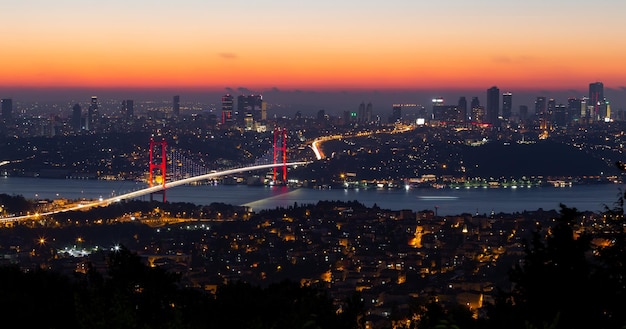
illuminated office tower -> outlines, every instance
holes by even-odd
[[[233,123],[235,119],[233,115],[233,96],[229,94],[225,94],[227,95],[222,96],[222,124],[231,124]]]
[[[497,124],[499,117],[499,108],[500,104],[499,99],[500,95],[500,91],[495,85],[487,90],[487,94],[486,113],[487,118],[486,119],[488,123]]]
[[[243,122],[246,118],[251,116],[253,120],[257,122],[266,120],[266,105],[263,100],[262,95],[241,95],[237,97],[237,110],[234,120],[239,120],[237,121]]]
[[[584,122],[588,122],[590,117],[590,110],[589,101],[588,97],[583,97],[581,100],[581,115],[580,113],[581,120],[584,119]]]
[[[87,116],[85,124],[85,129],[91,131],[95,130],[95,128],[99,119],[98,108],[98,101],[97,96],[92,96],[91,99],[90,105],[88,109]]]
[[[512,114],[512,93],[510,92],[506,92],[502,94],[502,118],[506,120],[509,120]]]
[[[538,116],[544,115],[546,113],[546,109],[547,103],[546,98],[542,96],[538,96],[540,97],[536,97],[535,104],[535,115]]]
[[[180,97],[179,95],[175,95],[174,97],[173,95],[172,112],[175,117],[178,117],[180,114]]]
[[[536,96],[535,105],[535,114],[539,122],[539,128],[544,130],[547,129],[549,120],[547,110],[547,102],[545,97],[541,96],[537,97]]]
[[[459,123],[464,121],[460,110],[458,105],[445,105],[442,97],[432,99],[433,106],[432,111],[432,119],[438,120],[442,123],[448,123],[446,124],[455,123]]]
[[[432,114],[431,118],[437,120],[442,120],[443,109],[444,105],[444,98],[442,97],[432,98]]]
[[[2,119],[5,121],[9,121],[12,119],[13,103],[11,98],[0,99],[1,105],[1,109]]]
[[[478,97],[472,97],[471,104],[471,110],[470,121],[481,123],[484,121],[485,113],[484,107],[480,105],[480,101],[479,101]]]
[[[589,94],[588,105],[593,106],[593,110],[591,114],[591,117],[594,122],[605,116],[603,112],[604,102],[604,91],[602,82],[595,82],[589,84]]]

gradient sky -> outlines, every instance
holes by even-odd
[[[492,0],[445,0],[429,1],[407,0],[318,0],[314,1],[258,0],[209,1],[205,0],[152,1],[148,0],[31,0],[5,1],[0,4],[0,34],[3,40],[0,61],[0,88],[31,87],[102,87],[230,88],[297,90],[354,90],[485,89],[496,84],[503,90],[543,89],[584,90],[590,82],[602,81],[607,88],[624,91],[626,84],[626,44],[623,40],[626,29],[626,0],[569,1],[553,0],[500,1]]]

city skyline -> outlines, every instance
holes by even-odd
[[[270,89],[258,91],[242,87],[211,91],[200,89],[185,90],[175,89],[129,89],[85,88],[36,88],[32,89],[12,88],[0,88],[0,97],[13,100],[15,110],[23,103],[43,104],[48,103],[62,104],[67,103],[70,107],[77,102],[88,107],[92,95],[96,95],[103,100],[120,102],[127,98],[140,102],[153,102],[172,103],[173,95],[177,96],[180,104],[203,104],[206,110],[211,109],[220,110],[223,95],[230,94],[236,98],[241,95],[262,95],[272,107],[272,112],[267,115],[293,115],[297,112],[313,116],[320,110],[325,110],[328,114],[340,115],[345,111],[357,111],[361,103],[372,103],[373,113],[388,115],[393,111],[393,104],[410,103],[422,106],[429,109],[433,98],[443,99],[445,105],[456,105],[460,96],[469,99],[477,98],[482,105],[486,105],[488,88],[497,87],[502,95],[509,94],[512,115],[519,113],[522,106],[534,109],[535,99],[539,97],[554,99],[557,104],[567,104],[570,98],[589,98],[589,85],[600,81],[590,81],[576,89],[562,90],[551,90],[539,89],[531,91],[519,91],[501,87],[497,84],[493,84],[488,87],[464,90],[367,91],[315,91]],[[623,110],[626,106],[626,92],[609,88],[604,85],[604,97],[611,102],[613,110]]]

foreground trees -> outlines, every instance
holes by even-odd
[[[616,208],[605,212],[604,223],[593,224],[599,226],[592,230],[581,227],[581,214],[574,209],[562,206],[561,216],[552,228],[537,228],[525,248],[525,257],[510,271],[510,281],[514,284],[509,292],[501,292],[498,300],[489,311],[490,326],[495,328],[623,328],[626,324],[624,294],[626,290],[625,282],[626,256],[624,226],[623,202],[621,197]]]
[[[86,275],[80,274],[70,277],[43,270],[24,272],[15,267],[0,268],[0,312],[8,318],[26,327],[65,328],[225,328],[364,328],[364,307],[359,295],[355,294],[343,303],[340,312],[325,291],[285,281],[262,288],[239,282],[230,283],[219,288],[215,295],[180,287],[176,275],[144,265],[139,256],[125,248],[107,254],[107,271],[101,272],[90,269]],[[496,328],[542,329],[579,328],[626,328],[626,239],[623,200],[621,196],[615,207],[604,212],[602,220],[590,223],[575,209],[562,206],[560,215],[550,227],[537,227],[525,244],[525,254],[511,269],[508,276],[512,286],[500,287],[495,304],[487,306],[485,316],[475,319],[472,312],[460,305],[450,307],[427,299],[413,305],[408,318],[398,312],[389,318],[389,327],[418,329],[429,328],[491,329]]]
[[[28,328],[224,328],[356,328],[356,317],[355,313],[337,314],[331,299],[321,290],[309,287],[300,287],[298,283],[282,282],[263,289],[243,283],[231,283],[220,288],[214,297],[199,291],[177,287],[177,276],[158,269],[145,266],[137,255],[124,248],[109,255],[107,275],[91,270],[87,275],[71,278],[48,271],[21,272],[17,267],[0,267],[0,310],[6,320]]]

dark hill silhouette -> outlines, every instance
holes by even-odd
[[[547,141],[541,141],[534,144],[521,144],[513,143],[506,145],[499,142],[488,143],[478,147],[467,147],[463,153],[468,174],[473,176],[490,177],[507,177],[536,176],[540,175],[547,176],[592,176],[617,172],[615,167],[576,148],[568,145]]]

